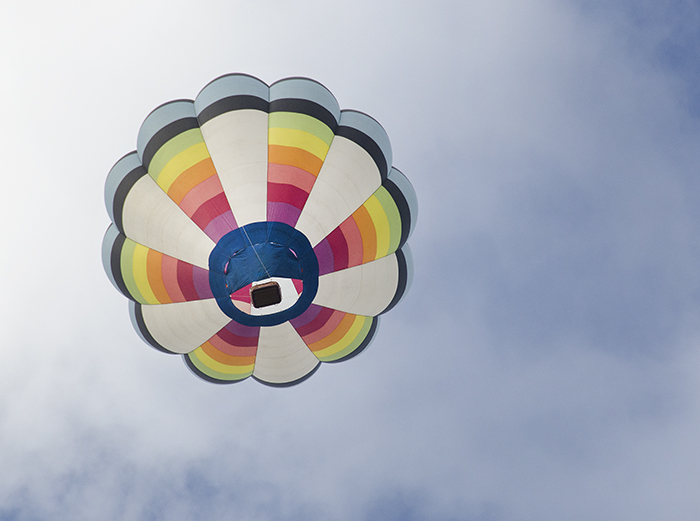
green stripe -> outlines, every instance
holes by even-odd
[[[315,118],[305,114],[286,112],[274,112],[269,115],[269,128],[285,128],[302,130],[311,134],[324,141],[329,147],[333,139],[334,134],[330,128],[322,122]]]
[[[136,301],[142,304],[147,304],[136,283],[133,270],[134,253],[137,244],[132,240],[126,237],[120,253],[120,267],[123,280],[132,298]]]
[[[386,189],[382,185],[375,193],[374,195],[378,200],[386,213],[390,229],[390,244],[388,254],[395,252],[399,247],[401,236],[401,216],[398,208],[394,200]]]
[[[212,369],[201,361],[197,355],[195,354],[198,349],[191,352],[186,355],[197,369],[207,376],[216,379],[223,381],[236,381],[244,379],[248,377],[252,374],[252,371],[242,374],[237,375],[221,373]]]
[[[343,358],[357,349],[367,336],[370,330],[374,317],[364,317],[365,321],[360,331],[356,337],[347,347],[336,353],[325,357],[319,357],[319,360],[325,362],[329,362]]]
[[[167,163],[178,154],[192,146],[203,142],[203,138],[199,128],[193,128],[181,133],[168,141],[155,153],[149,167],[149,173],[154,180],[157,180],[158,176]]]

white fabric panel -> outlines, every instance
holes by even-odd
[[[311,372],[320,362],[310,350],[290,323],[286,322],[279,325],[261,328],[258,347],[253,375],[260,380],[274,384],[282,384],[296,381]]]
[[[336,136],[333,140],[325,161],[297,223],[296,228],[303,232],[309,240],[312,246],[315,246],[365,202],[381,184],[381,175],[371,156],[361,147],[352,141],[341,136]]]
[[[225,113],[205,123],[201,128],[204,139],[238,225],[242,226],[254,222],[265,221],[267,216],[267,168],[268,146],[268,114],[257,110],[243,109]]]
[[[136,182],[125,199],[122,216],[125,235],[136,242],[155,250],[208,270],[208,257],[215,244],[167,195],[149,175],[145,175]]]
[[[144,321],[153,338],[162,346],[174,353],[184,354],[192,351],[204,343],[232,320],[220,310],[215,298],[188,302],[153,305],[143,305],[141,309]]]
[[[368,316],[377,316],[390,304],[396,293],[399,275],[398,264],[395,253],[365,264],[330,273],[319,277],[319,288],[313,303],[322,306],[354,314]]]

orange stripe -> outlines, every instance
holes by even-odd
[[[178,206],[181,201],[189,191],[203,181],[207,179],[216,173],[213,163],[211,158],[206,158],[182,172],[172,184],[168,190],[168,194]]]
[[[332,314],[328,318],[324,324],[314,331],[303,336],[303,339],[306,344],[309,345],[322,340],[330,334],[340,323],[346,314],[340,311],[334,310]]]
[[[362,264],[376,259],[377,249],[377,242],[375,226],[368,211],[365,206],[361,206],[352,216],[356,223],[362,237],[363,253]]]
[[[325,338],[308,346],[311,351],[318,351],[324,349],[333,345],[340,341],[350,329],[356,319],[356,315],[347,314],[345,316],[337,328],[329,335]]]
[[[245,366],[254,364],[255,356],[251,356],[243,357],[228,355],[218,350],[208,342],[205,342],[201,347],[202,351],[214,360],[220,363],[231,366]]]
[[[167,291],[163,282],[163,279],[161,267],[163,254],[154,250],[148,250],[147,257],[147,278],[150,286],[157,300],[161,303],[167,303],[171,302]]]
[[[316,156],[300,148],[277,145],[268,145],[268,162],[272,163],[295,166],[313,174],[315,176],[317,176],[321,168],[323,161]]]

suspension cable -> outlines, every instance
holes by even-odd
[[[264,263],[258,253],[248,234],[246,229],[244,225],[242,228],[247,239],[253,249],[254,252],[259,261],[266,273],[269,279],[271,276]]]

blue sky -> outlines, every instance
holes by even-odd
[[[78,1],[19,3],[0,6],[0,50],[5,124],[0,127],[3,161],[0,350],[0,520],[181,519],[296,520],[480,521],[697,520],[700,516],[700,219],[700,69],[699,4],[687,1],[619,2],[531,0],[404,2],[236,1],[94,3]],[[346,363],[322,367],[310,380],[290,389],[272,389],[250,380],[234,386],[213,386],[191,376],[179,357],[168,357],[142,344],[129,323],[126,300],[110,285],[99,260],[102,236],[109,223],[103,201],[104,180],[113,163],[135,147],[139,125],[153,108],[170,99],[193,98],[213,77],[243,71],[270,83],[286,76],[309,76],[329,87],[342,107],[365,111],[384,125],[392,142],[394,163],[413,183],[421,205],[418,226],[410,241],[415,260],[415,281],[407,297],[384,318],[371,348]]]

